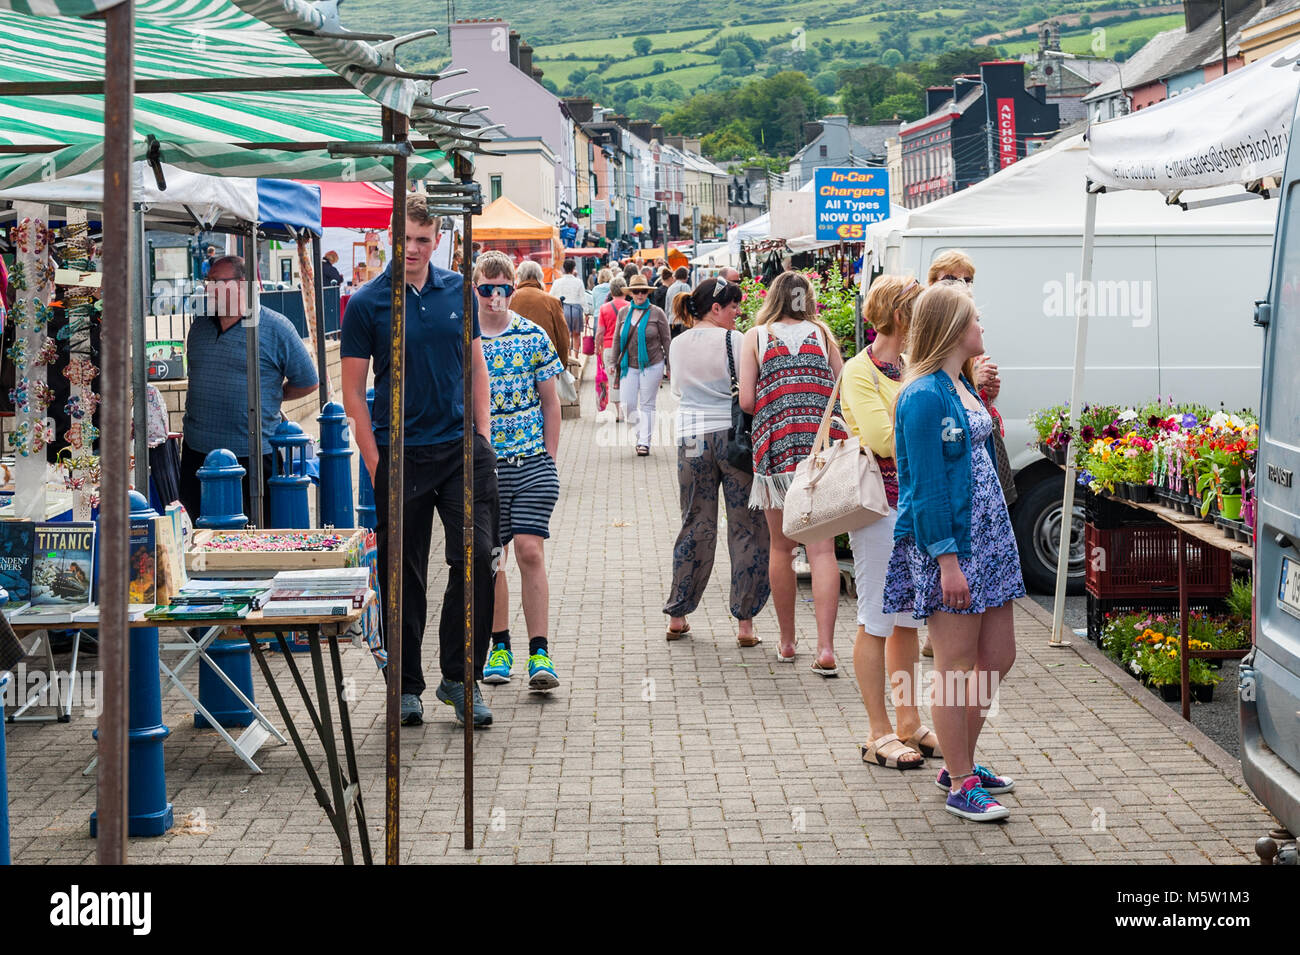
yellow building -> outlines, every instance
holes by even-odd
[[[1300,39],[1300,0],[1282,0],[1264,8],[1243,27],[1240,40],[1240,51],[1246,64],[1278,51]]]

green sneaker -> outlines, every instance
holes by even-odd
[[[504,643],[496,645],[489,655],[488,659],[483,671],[482,683],[491,684],[507,684],[511,682],[511,671],[513,663],[513,655],[511,651]]]
[[[529,673],[529,687],[530,691],[545,692],[551,690],[559,685],[559,681],[547,649],[542,649],[530,656],[528,661]]]

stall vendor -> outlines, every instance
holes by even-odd
[[[248,312],[248,273],[243,259],[234,255],[215,259],[206,279],[206,312],[194,319],[186,343],[189,377],[183,428],[180,488],[180,500],[192,518],[200,517],[201,486],[197,474],[208,453],[219,448],[231,451],[248,472],[250,439],[248,413],[246,336],[240,319]],[[269,438],[281,420],[281,402],[311,395],[319,385],[314,360],[290,320],[264,306],[259,309],[258,334],[260,375],[263,518],[259,523],[264,527],[269,506],[269,479],[274,473]],[[243,483],[243,513],[252,519],[247,473]]]
[[[336,251],[330,250],[325,253],[322,259],[321,272],[324,286],[343,285],[343,276],[337,268],[337,264],[339,257]]]

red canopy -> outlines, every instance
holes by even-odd
[[[334,182],[301,180],[305,184],[319,187],[322,201],[322,226],[361,229],[382,229],[390,226],[392,214],[392,196],[370,182]]]

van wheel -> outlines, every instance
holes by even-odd
[[[1064,492],[1064,475],[1055,475],[1039,482],[1021,494],[1012,515],[1012,522],[1026,586],[1033,591],[1050,594],[1055,592]],[[1077,498],[1073,508],[1074,516],[1071,534],[1070,557],[1066,593],[1075,595],[1083,593],[1085,564],[1084,543],[1084,510]]]

